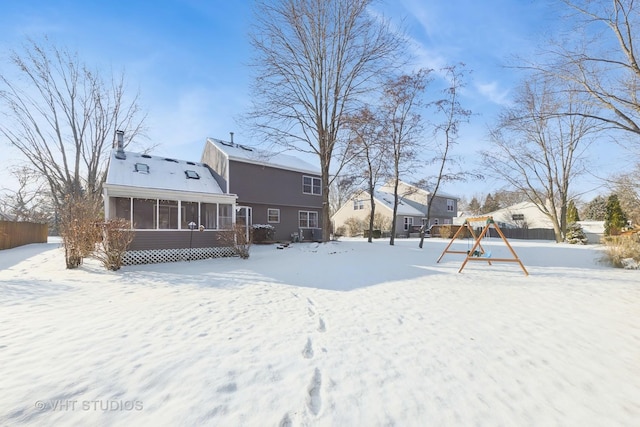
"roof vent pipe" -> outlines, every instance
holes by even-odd
[[[234,133],[235,132],[230,132],[230,141],[233,145],[234,141],[234,137],[233,139]]]
[[[116,150],[115,157],[122,160],[126,159],[126,156],[124,150],[124,132],[120,130],[116,130]]]

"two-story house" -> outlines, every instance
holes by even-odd
[[[429,192],[404,182],[400,180],[398,187],[399,201],[396,218],[396,232],[397,236],[407,237],[423,225],[429,226],[443,224],[452,224],[457,214],[457,207],[458,197],[439,192],[433,198],[429,221],[426,225],[428,204],[433,195]],[[370,198],[369,192],[361,191],[354,194],[332,217],[332,222],[335,230],[346,226],[352,219],[367,222],[371,211]],[[394,193],[393,184],[389,182],[377,189],[374,195],[374,202],[376,206],[376,215],[382,218],[386,228],[380,231],[387,232],[391,230],[393,213]]]
[[[207,138],[201,161],[211,167],[223,191],[228,193],[237,194],[237,223],[272,225],[275,230],[274,239],[278,241],[289,241],[295,239],[318,241],[322,240],[322,190],[320,169],[296,157],[287,154],[270,152],[235,143],[231,135],[231,141]]]
[[[203,163],[161,157],[124,151],[122,134],[118,133],[116,146],[112,153],[103,190],[105,219],[123,218],[131,222],[135,237],[123,259],[124,265],[187,260],[232,255],[230,234],[235,222],[236,195],[231,194],[219,185],[212,170]]]

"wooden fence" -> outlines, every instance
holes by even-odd
[[[547,240],[555,241],[555,234],[552,229],[532,228],[501,228],[501,230],[505,236],[509,239]],[[451,238],[461,226],[457,225],[435,225],[431,227],[431,237],[440,237]],[[500,237],[495,229],[490,228],[487,232],[487,237]],[[477,236],[482,230],[482,226],[474,229]],[[471,237],[467,231],[462,237],[463,238]],[[447,231],[443,237],[443,229]]]
[[[20,222],[0,221],[0,250],[12,248],[33,243],[46,243],[48,234],[48,225],[46,224],[26,222]]]

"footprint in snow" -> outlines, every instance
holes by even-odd
[[[312,358],[314,354],[311,338],[308,338],[305,346],[302,352],[303,357],[307,359],[308,359]]]
[[[309,385],[308,390],[308,395],[307,404],[309,409],[313,415],[318,415],[321,409],[321,401],[320,392],[322,380],[320,371],[317,367],[314,372],[314,375]]]

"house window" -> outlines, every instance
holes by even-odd
[[[404,230],[407,231],[410,229],[413,224],[413,218],[411,217],[404,217]]]
[[[512,214],[512,220],[515,221],[524,221],[524,214]]]
[[[354,210],[360,210],[364,209],[364,201],[362,200],[354,200]]]
[[[233,213],[231,204],[219,204],[218,207],[219,229],[231,229],[233,224]]]
[[[150,173],[149,172],[149,167],[147,164],[143,163],[136,163],[135,166],[135,171],[138,172],[146,174]]]
[[[279,223],[280,221],[280,209],[275,209],[269,208],[267,211],[267,219],[268,223]]]
[[[181,229],[190,229],[188,224],[193,221],[196,225],[196,228],[199,224],[198,203],[196,202],[181,202]]]
[[[201,217],[202,215],[201,222],[203,226],[207,229],[217,229],[217,204],[207,203],[201,203]]]
[[[171,200],[159,200],[158,211],[158,219],[159,217],[158,228],[161,229],[178,229],[178,202]]]
[[[305,194],[322,195],[321,186],[321,179],[319,178],[307,176],[303,176],[303,193]]]
[[[200,178],[199,174],[195,171],[191,170],[185,170],[185,174],[187,179],[200,179]]]
[[[131,198],[116,197],[115,200],[115,217],[127,220],[127,221],[131,221]]]
[[[156,227],[157,209],[156,211],[157,199],[141,199],[133,198],[133,228],[138,229],[155,229]]]
[[[318,228],[318,212],[310,211],[299,211],[299,228]]]
[[[448,218],[446,218],[443,220],[443,224],[447,225],[451,225],[452,223],[452,219]]]
[[[454,200],[451,199],[447,199],[447,211],[449,212],[453,212],[454,210],[455,205]]]

